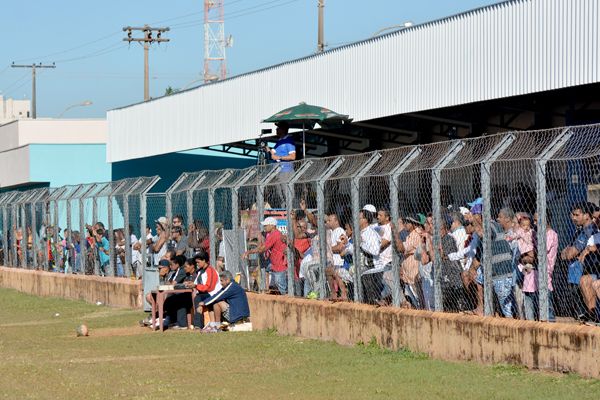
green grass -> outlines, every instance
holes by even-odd
[[[600,381],[583,379],[578,376],[540,373],[513,366],[483,366],[473,363],[451,363],[428,359],[425,355],[406,351],[390,351],[381,349],[373,342],[352,347],[342,347],[333,343],[278,336],[275,331],[244,333],[224,333],[205,335],[192,332],[151,332],[136,325],[143,316],[142,312],[114,309],[65,300],[30,296],[0,288],[0,398],[95,399],[123,398],[134,399],[169,399],[173,398],[224,399],[431,399],[593,399],[600,399]],[[91,332],[89,337],[75,338],[75,327],[82,322],[88,323]]]

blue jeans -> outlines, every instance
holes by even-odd
[[[282,295],[287,294],[287,288],[288,284],[287,279],[287,271],[276,272],[270,271],[272,283],[273,281],[277,287],[279,291]]]
[[[421,278],[421,282],[423,294],[424,304],[424,309],[431,311],[435,309],[434,305],[435,301],[434,296],[434,269],[432,263],[427,264],[419,266],[419,271]]]
[[[539,320],[538,312],[539,306],[538,292],[524,292],[524,308],[525,318],[528,320]]]
[[[513,288],[513,282],[512,273],[507,275],[497,276],[492,278],[494,289],[502,312],[505,317],[509,318],[513,318],[513,307],[514,303]]]

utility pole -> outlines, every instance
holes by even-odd
[[[127,38],[123,38],[123,41],[143,43],[144,51],[144,101],[150,100],[149,91],[149,63],[148,59],[149,47],[152,43],[157,42],[159,43],[164,42],[169,42],[171,39],[162,38],[161,34],[170,30],[168,27],[160,28],[155,28],[145,25],[142,27],[130,27],[132,26],[123,27],[123,31],[127,33]],[[133,31],[143,31],[143,38],[132,38]],[[153,32],[157,32],[156,37],[153,37]]]
[[[13,62],[10,67],[17,68],[31,68],[32,72],[32,94],[31,115],[32,119],[36,119],[36,68],[54,68],[56,67],[54,63],[51,65],[43,65],[42,63],[36,64],[34,63],[30,65],[17,65]]]
[[[325,0],[318,0],[318,39],[317,52],[320,53],[324,52],[325,48],[324,37],[324,14]]]

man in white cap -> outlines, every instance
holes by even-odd
[[[282,235],[277,228],[277,220],[272,217],[267,217],[261,223],[267,233],[265,241],[254,249],[246,251],[243,255],[244,260],[250,254],[265,253],[271,264],[271,279],[276,284],[278,289],[281,294],[286,294],[288,285],[287,278],[287,269],[286,244],[283,242]]]

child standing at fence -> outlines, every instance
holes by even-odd
[[[535,232],[532,228],[532,220],[528,213],[522,213],[517,216],[518,226],[515,228],[514,233],[520,255],[518,268],[523,275],[523,286],[522,288],[524,296],[524,309],[525,319],[532,320],[538,319],[538,315],[537,311],[538,307],[537,284],[538,275],[537,270],[534,266],[535,260]]]

